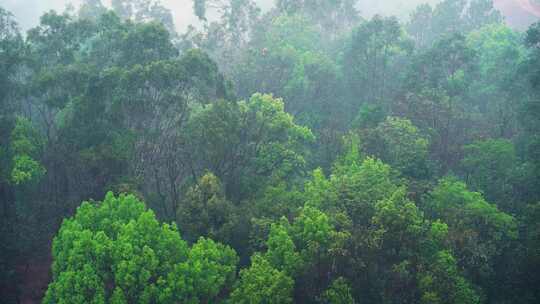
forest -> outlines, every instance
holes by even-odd
[[[378,15],[365,19],[358,10],[359,0],[274,0],[272,8],[262,10],[254,0],[193,0],[186,9],[194,12],[202,24],[178,33],[170,10],[157,0],[84,0],[82,5],[62,12],[49,11],[41,16],[39,24],[23,33],[11,12],[0,6],[0,303],[20,303],[277,304],[300,303],[327,304],[540,304],[540,22],[524,30],[511,28],[491,0],[445,0],[417,6],[408,19]]]

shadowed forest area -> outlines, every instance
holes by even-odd
[[[471,304],[540,303],[540,22],[520,31],[510,27],[492,0],[448,0],[417,6],[408,20],[385,16],[361,17],[357,0],[276,0],[270,9],[261,10],[254,0],[193,0],[191,9],[203,24],[177,33],[171,11],[156,0],[84,0],[82,5],[63,12],[48,11],[38,25],[23,34],[11,13],[0,6],[0,303],[96,303],[278,304],[297,303],[332,304]],[[530,7],[540,7],[540,1],[530,1]]]

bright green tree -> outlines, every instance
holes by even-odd
[[[53,243],[53,280],[50,284],[43,303],[122,303],[143,302],[166,303],[197,303],[211,301],[225,288],[232,283],[235,273],[238,259],[232,249],[207,239],[201,239],[191,248],[183,241],[174,225],[161,224],[156,220],[153,212],[146,209],[144,204],[132,195],[121,195],[116,197],[109,192],[102,203],[85,202],[79,207],[75,217],[65,220]]]
[[[11,152],[13,155],[13,161],[11,175],[11,182],[17,185],[23,184],[29,182],[36,182],[45,175],[46,170],[39,161],[39,157],[43,154],[45,143],[42,139],[42,135],[33,127],[30,121],[22,117],[17,117],[16,123],[11,134]]]
[[[254,304],[293,303],[292,296],[294,282],[284,271],[280,271],[272,267],[271,263],[259,254],[255,254],[252,258],[250,267],[240,271],[239,280],[236,287],[231,295],[230,303],[249,304]]]
[[[275,268],[283,271],[289,275],[294,277],[298,270],[302,268],[302,261],[296,249],[296,247],[289,233],[283,223],[274,223],[271,227],[267,242],[266,241],[267,251],[264,256],[271,264]],[[285,225],[289,224],[284,218],[281,222],[285,221]]]

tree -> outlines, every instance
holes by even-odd
[[[325,288],[330,282],[332,277],[336,270],[337,261],[343,256],[345,245],[349,241],[350,235],[345,231],[338,230],[331,218],[325,213],[318,209],[309,205],[305,205],[300,211],[299,215],[296,217],[290,227],[289,232],[296,246],[300,255],[303,267],[296,277],[297,284],[295,290],[296,296],[305,299],[310,299],[314,301],[321,295]]]
[[[535,189],[539,189],[540,181],[540,158],[538,154],[540,143],[540,119],[538,119],[540,111],[540,101],[539,97],[540,89],[540,71],[538,68],[540,61],[540,23],[535,23],[528,29],[526,37],[526,43],[531,53],[523,65],[523,70],[529,81],[532,96],[526,100],[520,112],[524,118],[520,120],[521,124],[524,128],[525,144],[524,143],[525,158],[532,168],[529,178],[533,181],[531,186]],[[530,202],[534,202],[540,199],[540,193],[534,190],[526,199]]]
[[[270,181],[285,178],[291,178],[301,173],[306,161],[304,155],[306,145],[314,139],[310,129],[295,123],[293,116],[285,112],[283,100],[271,97],[273,96],[256,93],[247,101],[234,102],[220,101],[205,106],[193,115],[188,123],[186,135],[187,141],[190,145],[191,168],[197,175],[208,169],[223,181],[227,196],[237,199],[265,188],[265,184]]]
[[[283,98],[286,111],[294,115],[298,122],[311,128],[317,136],[317,147],[313,160],[323,159],[326,168],[333,160],[340,136],[350,121],[350,111],[345,107],[344,100],[345,89],[336,60],[340,48],[328,39],[324,39],[324,33],[328,28],[321,29],[308,16],[298,13],[283,13],[278,15],[266,16],[251,35],[238,63],[230,75],[235,82],[239,95],[243,97],[248,97],[254,92],[260,92],[271,93],[275,96]]]
[[[242,304],[247,303],[259,303],[263,304],[280,303],[286,304],[293,303],[292,298],[292,293],[294,281],[282,271],[277,270],[271,266],[270,262],[260,255],[256,254],[252,257],[251,265],[249,268],[241,270],[238,283],[231,295],[230,302]]]
[[[310,21],[317,25],[320,31],[329,38],[336,38],[339,33],[349,29],[362,19],[356,7],[358,0],[340,0],[336,1],[328,0],[319,1],[315,2],[302,0],[278,0],[276,4],[276,8],[279,12],[291,15],[303,15],[310,19]]]
[[[78,13],[78,17],[82,19],[86,19],[97,20],[101,15],[106,14],[107,10],[100,0],[83,0],[83,2],[79,9]]]
[[[10,170],[10,154],[7,149],[11,140],[10,136],[16,123],[16,116],[21,106],[15,100],[19,94],[21,84],[16,80],[23,62],[23,54],[25,47],[24,41],[19,31],[18,25],[13,19],[12,14],[0,7],[0,69],[2,72],[0,76],[0,107],[2,110],[0,116],[0,187],[5,189],[5,184],[9,180]]]
[[[360,227],[367,227],[374,213],[375,204],[379,201],[391,196],[398,188],[391,172],[391,167],[377,159],[368,157],[363,160],[359,159],[349,164],[336,166],[330,180],[333,187],[337,193],[337,201],[333,204],[337,204],[338,208],[346,213],[351,220],[354,226]]]
[[[466,29],[470,31],[475,30],[487,25],[492,25],[503,24],[504,18],[503,14],[495,8],[493,0],[474,0],[469,3],[466,12],[464,16]]]
[[[457,259],[457,263],[468,275],[472,282],[483,287],[487,294],[488,298],[497,292],[497,288],[501,288],[497,282],[492,282],[486,279],[495,275],[500,269],[505,270],[498,262],[512,246],[513,241],[517,239],[517,223],[514,217],[501,211],[494,205],[486,202],[481,193],[469,191],[464,183],[452,178],[443,178],[430,194],[426,205],[426,209],[432,217],[441,219],[449,225],[449,239]]]
[[[410,19],[406,27],[407,32],[412,38],[415,42],[417,49],[424,49],[431,46],[431,45],[435,39],[433,36],[435,34],[432,29],[433,9],[431,5],[426,3],[417,6],[411,14]]]
[[[357,149],[352,149],[349,153],[335,164],[334,171],[330,178],[326,179],[319,170],[315,171],[312,180],[305,185],[305,194],[308,205],[318,206],[328,214],[320,217],[309,216],[310,227],[317,226],[320,236],[325,231],[323,221],[315,220],[327,218],[333,231],[328,252],[320,251],[329,255],[332,267],[325,272],[344,276],[357,287],[352,293],[354,299],[374,303],[386,302],[393,303],[420,303],[422,278],[430,275],[429,271],[437,253],[448,249],[448,226],[440,221],[431,222],[424,216],[424,212],[409,198],[410,192],[393,177],[392,168],[378,160],[370,158],[361,159]],[[450,275],[457,283],[450,285],[442,284],[436,288],[445,288],[445,292],[459,294],[463,288],[473,299],[477,296],[456,264],[452,264],[455,270],[452,274],[441,273],[437,280],[447,280]],[[303,244],[298,237],[297,247],[302,253]],[[296,223],[291,224],[293,231]],[[310,239],[309,235],[304,237]]]
[[[64,221],[53,243],[53,280],[50,284],[43,303],[69,302],[74,303],[126,303],[142,301],[164,303],[196,303],[213,300],[226,285],[232,284],[238,260],[234,251],[228,247],[201,238],[191,249],[181,238],[175,225],[159,224],[153,212],[146,209],[143,203],[132,195],[121,195],[116,197],[110,192],[100,204],[85,202],[79,207],[75,216]]]
[[[28,120],[22,117],[17,117],[16,124],[12,131],[11,136],[12,141],[10,146],[13,157],[11,176],[10,180],[13,184],[18,185],[26,183],[35,183],[41,179],[45,174],[46,170],[39,161],[39,157],[42,155],[45,144],[41,138],[41,136]]]
[[[465,10],[468,0],[446,0],[439,3],[435,8],[433,13],[432,28],[433,30],[439,38],[450,34],[461,33],[463,28],[463,20],[461,17]]]
[[[235,224],[237,213],[236,209],[231,202],[226,199],[221,184],[215,175],[208,173],[199,179],[198,183],[189,189],[182,203],[178,208],[177,221],[186,238],[192,242],[202,236],[228,243],[233,239]]]
[[[366,6],[355,0],[279,0],[262,10],[256,0],[193,0],[194,10],[201,24],[176,36],[171,13],[159,0],[82,0],[80,11],[48,12],[23,36],[10,13],[0,8],[0,300],[6,304],[37,301],[48,303],[343,303],[426,304],[537,303],[540,263],[539,218],[540,184],[540,24],[533,25],[526,34],[507,28],[490,0],[443,0],[419,6],[406,24],[391,16],[362,20],[356,8]],[[47,277],[52,237],[53,250],[52,281]]]
[[[461,162],[462,167],[466,177],[467,183],[472,189],[483,193],[487,200],[495,203],[504,210],[510,212],[515,211],[518,207],[513,205],[516,169],[518,162],[515,148],[512,142],[502,139],[490,139],[483,141],[479,141],[464,147],[465,156]]]
[[[442,38],[458,33],[464,34],[490,24],[502,24],[503,20],[502,14],[494,8],[493,0],[445,0],[440,2],[433,8],[428,4],[420,4],[412,14],[408,27],[408,31],[415,39],[417,46],[424,47],[429,47],[436,41]]]
[[[159,286],[159,301],[165,303],[177,303],[180,301],[183,303],[209,303],[217,300],[222,292],[229,289],[232,285],[235,279],[238,258],[233,250],[227,246],[215,242],[210,239],[200,238],[191,248],[188,255],[188,260],[184,263],[175,265],[171,273],[169,273],[166,281]]]
[[[449,251],[441,251],[436,254],[427,271],[420,276],[419,283],[422,294],[420,303],[435,303],[439,304],[448,303],[457,303],[476,304],[481,303],[480,298],[469,283],[465,279],[459,275],[455,259]]]
[[[366,135],[362,144],[365,148],[367,153],[378,157],[383,161],[399,171],[405,176],[413,178],[424,178],[429,177],[428,156],[429,140],[423,135],[417,127],[412,124],[410,120],[389,116],[374,129],[366,131]]]
[[[327,215],[314,207],[305,206],[290,228],[292,236],[298,245],[302,258],[305,262],[314,264],[315,265],[321,261],[324,256],[328,254],[328,250],[332,244],[335,231]]]
[[[15,80],[23,61],[23,53],[25,49],[24,41],[19,31],[19,27],[15,21],[12,14],[0,7],[0,69],[3,71],[0,77],[0,86],[1,90],[0,97],[0,105],[4,110],[0,115],[1,130],[2,138],[7,138],[9,130],[6,126],[7,123],[13,123],[13,117],[7,116],[14,111],[17,106],[13,99],[17,96],[19,84]]]
[[[111,4],[114,11],[123,19],[130,19],[137,22],[159,21],[171,34],[177,33],[175,31],[174,20],[171,12],[161,4],[161,0],[112,0]]]
[[[341,110],[332,105],[337,103],[335,86],[339,86],[338,77],[338,71],[335,63],[321,50],[324,46],[317,30],[310,21],[301,15],[284,15],[275,17],[258,39],[253,41],[250,46],[250,51],[233,75],[238,85],[240,95],[245,96],[255,91],[271,93],[284,99],[286,111],[296,116],[302,123],[312,127],[321,128],[327,124],[330,117]],[[328,113],[322,113],[325,109]]]
[[[396,105],[394,111],[402,116],[410,119],[413,124],[428,134],[431,141],[430,152],[440,164],[441,173],[445,173],[459,161],[460,152],[459,148],[475,135],[473,131],[480,128],[472,128],[481,121],[473,119],[477,109],[471,102],[470,97],[471,84],[476,76],[476,53],[466,46],[466,37],[458,34],[439,40],[431,48],[415,57],[412,61],[402,97]]]
[[[40,233],[49,223],[45,217],[41,217],[37,208],[31,208],[35,205],[29,199],[39,188],[39,184],[46,170],[43,165],[42,160],[44,144],[41,140],[40,127],[22,116],[22,112],[26,105],[23,98],[26,90],[26,77],[25,66],[27,62],[27,53],[28,47],[12,14],[0,7],[0,237],[2,241],[0,245],[0,296],[5,303],[16,303],[22,294],[19,284],[21,278],[17,270],[18,266],[26,264],[29,257],[35,255],[39,246],[48,242]]]
[[[325,291],[324,296],[324,302],[322,303],[335,304],[341,303],[344,304],[354,304],[355,302],[351,294],[350,287],[348,283],[344,278],[340,277],[334,281],[330,287]]]
[[[486,132],[494,137],[500,137],[509,138],[518,132],[519,124],[517,119],[520,109],[523,105],[517,100],[526,100],[528,91],[526,78],[519,74],[519,68],[526,59],[526,49],[523,44],[523,35],[502,24],[496,23],[487,25],[469,33],[467,37],[467,46],[477,54],[478,68],[478,77],[474,79],[471,90],[473,102],[484,116]]]
[[[229,76],[236,69],[244,54],[251,35],[260,26],[261,20],[260,15],[261,11],[256,2],[252,0],[193,0],[193,9],[195,14],[200,20],[204,22],[204,29],[200,31],[191,26],[183,37],[184,44],[189,47],[198,47],[203,49],[210,54],[215,61],[220,65],[220,69]],[[207,11],[210,11],[212,15],[217,15],[217,21],[209,21],[207,17]]]
[[[286,228],[283,224],[274,223],[271,227],[267,242],[266,241],[267,251],[264,256],[274,268],[281,270],[293,277],[297,274],[297,270],[302,269],[302,261],[297,251],[294,243]],[[284,218],[283,220],[287,225],[288,223]]]
[[[540,203],[529,204],[524,214],[523,224],[525,228],[525,232],[522,234],[524,239],[525,255],[522,266],[523,267],[522,272],[523,274],[521,283],[524,289],[525,295],[520,294],[521,297],[526,298],[530,298],[531,303],[540,298],[540,295],[537,290],[529,290],[528,288],[529,284],[535,284],[536,282],[540,282],[539,269],[540,271],[540,226],[539,222],[540,214]]]
[[[345,49],[343,57],[343,70],[351,92],[350,101],[354,106],[348,110],[359,111],[359,106],[364,103],[379,105],[385,110],[389,110],[388,104],[397,92],[404,65],[403,61],[412,50],[412,44],[405,34],[396,17],[387,18],[376,16],[369,21],[362,24],[353,30],[350,40]]]

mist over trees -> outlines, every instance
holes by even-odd
[[[448,0],[416,6],[407,20],[389,15],[364,18],[356,0],[277,0],[264,9],[254,0],[193,0],[190,8],[203,25],[177,32],[172,12],[161,1],[86,0],[74,11],[44,13],[38,25],[23,33],[12,14],[0,6],[0,297],[3,303],[427,303],[539,303],[540,294],[540,22],[521,32],[510,28],[491,0]]]

